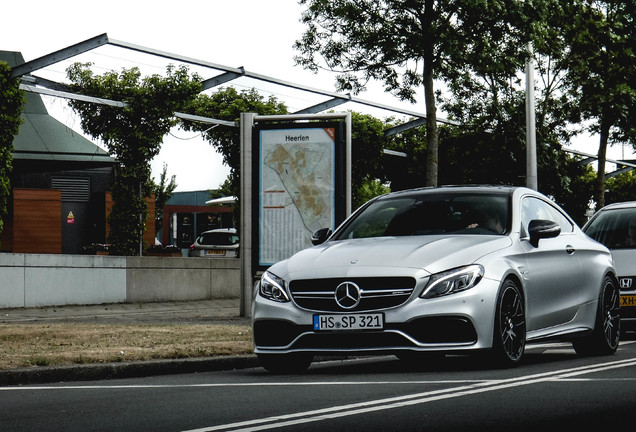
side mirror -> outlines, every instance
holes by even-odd
[[[534,247],[538,247],[539,241],[540,239],[557,237],[560,234],[561,230],[560,226],[556,223],[552,221],[546,220],[540,220],[539,219],[530,221],[528,228],[530,238],[530,242]]]
[[[329,237],[332,233],[332,230],[329,228],[321,228],[313,233],[312,236],[311,241],[313,245],[318,245],[324,243]]]

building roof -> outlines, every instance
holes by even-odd
[[[179,205],[202,206],[206,206],[206,202],[210,199],[210,190],[201,190],[199,191],[192,191],[174,192],[169,200],[167,200],[166,205],[173,205],[177,206]]]
[[[25,106],[22,115],[24,121],[14,139],[14,160],[34,160],[64,162],[81,162],[111,165],[116,162],[107,152],[92,142],[49,115],[40,95],[33,93],[27,93]],[[17,52],[0,51],[0,61],[5,61],[12,67],[24,63],[21,53]]]

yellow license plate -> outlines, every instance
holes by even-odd
[[[224,256],[226,251],[224,250],[206,250],[206,255],[217,255]]]
[[[636,295],[622,295],[621,298],[621,302],[620,306],[623,307],[630,307],[636,306]]]

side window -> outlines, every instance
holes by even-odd
[[[561,232],[566,233],[573,232],[574,228],[573,224],[569,220],[567,217],[556,208],[552,206],[548,205],[553,217],[552,221],[553,220],[558,223],[561,227]]]
[[[560,225],[562,234],[563,233],[573,232],[573,224],[560,211],[548,203],[533,197],[526,197],[522,203],[522,225],[525,235],[527,235],[529,222],[532,220],[537,219],[549,220],[555,222]]]

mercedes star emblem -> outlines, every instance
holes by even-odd
[[[361,290],[358,285],[352,282],[347,282],[342,283],[338,285],[335,291],[335,300],[338,305],[344,309],[350,310],[356,307],[360,303],[361,295]]]

